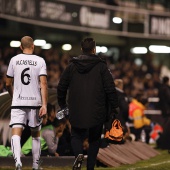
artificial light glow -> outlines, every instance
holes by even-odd
[[[106,53],[108,50],[108,48],[104,46],[99,47],[101,46],[96,46],[96,53],[101,53],[99,52],[104,53]]]
[[[49,43],[46,44],[40,48],[44,49],[51,49],[52,45]]]
[[[43,46],[47,43],[46,42],[45,40],[38,39],[34,41],[34,45],[37,46]]]
[[[146,54],[148,50],[147,49],[146,47],[135,47],[130,50],[132,52],[130,53],[137,54]]]
[[[72,48],[71,44],[64,44],[62,47],[63,50],[68,51],[72,49]]]
[[[100,46],[96,46],[96,53],[100,53],[101,51],[101,47]]]
[[[119,24],[122,23],[122,19],[118,17],[114,17],[112,20],[115,24]]]
[[[134,61],[137,66],[141,66],[142,64],[142,60],[140,58],[136,58]]]
[[[102,53],[106,53],[108,51],[107,47],[103,46],[100,48],[100,49]]]
[[[10,42],[10,47],[18,47],[22,44],[21,43],[20,41],[14,41],[14,40]]]
[[[170,53],[170,47],[166,46],[152,45],[150,45],[149,48],[150,51],[154,53]]]

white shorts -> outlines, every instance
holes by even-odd
[[[11,109],[11,117],[10,124],[9,124],[11,128],[14,125],[21,125],[25,126],[27,123],[27,119],[28,121],[28,126],[32,128],[35,128],[41,125],[42,121],[42,118],[39,118],[39,109]]]

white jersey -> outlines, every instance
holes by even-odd
[[[20,54],[18,55],[13,57],[10,61],[10,63],[7,72],[7,77],[13,77],[14,79],[13,99],[12,100],[12,108],[23,107],[27,107],[32,108],[43,105],[42,104],[40,89],[40,83],[39,76],[45,75],[46,76],[47,75],[46,68],[46,64],[43,58],[40,57],[35,55],[29,54]]]

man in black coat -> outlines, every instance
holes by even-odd
[[[161,85],[158,93],[159,101],[159,109],[161,110],[162,114],[163,118],[164,116],[164,121],[162,126],[163,128],[163,132],[164,133],[160,134],[160,138],[157,140],[157,144],[158,148],[164,149],[168,149],[170,152],[170,129],[169,131],[170,123],[170,89],[169,82],[169,78],[170,77],[164,76],[162,80],[162,85]]]
[[[83,153],[83,140],[88,137],[89,145],[87,163],[87,170],[94,170],[95,163],[100,144],[100,140],[102,131],[103,123],[105,122],[108,115],[108,109],[107,107],[109,102],[111,113],[118,113],[118,100],[112,76],[108,69],[105,61],[98,57],[95,53],[96,46],[95,41],[91,38],[85,38],[81,43],[81,49],[83,54],[77,57],[73,58],[68,66],[63,73],[59,82],[57,90],[58,103],[61,109],[66,108],[66,95],[68,89],[68,98],[69,118],[71,125],[71,143],[75,157]]]
[[[169,77],[165,76],[164,76],[162,80],[162,84],[160,88],[158,93],[159,101],[159,107],[162,112],[162,116],[166,117],[170,117],[170,92],[169,81]]]

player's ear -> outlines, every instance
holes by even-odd
[[[96,48],[95,48],[92,50],[93,54],[96,54]]]
[[[23,48],[20,44],[20,49],[23,50]]]
[[[34,51],[34,45],[33,43],[32,48]]]

